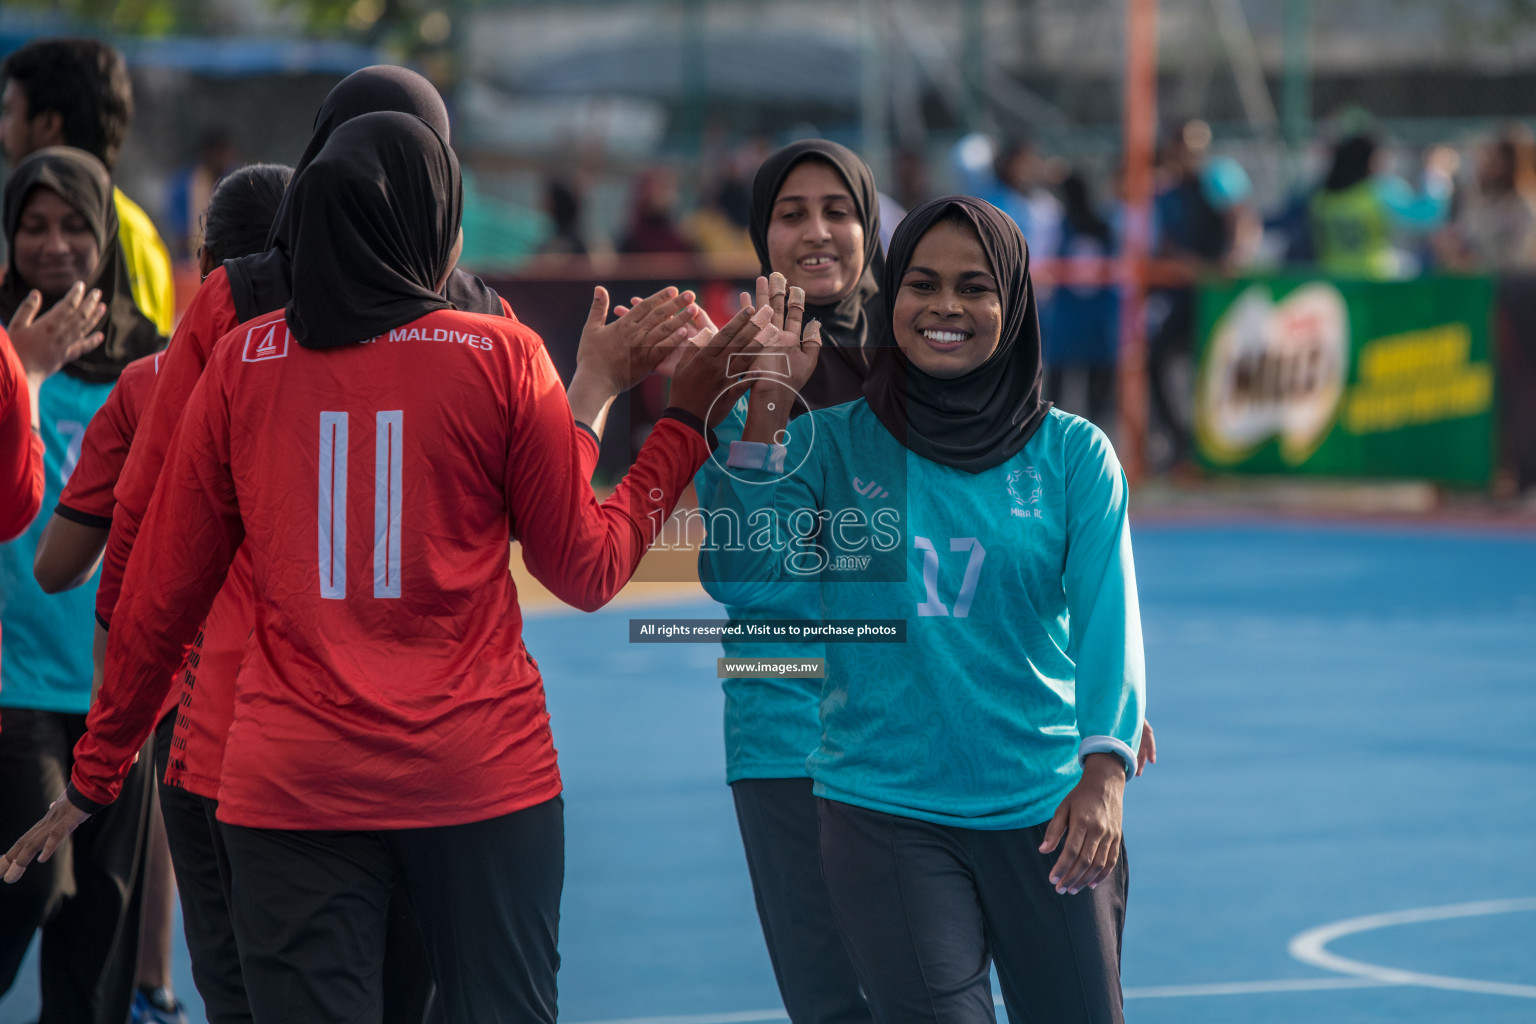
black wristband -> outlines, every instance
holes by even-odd
[[[704,437],[711,453],[720,445],[713,429],[706,425],[704,421],[689,411],[676,407],[668,407],[663,412],[660,419],[673,419]]]
[[[92,801],[82,795],[71,781],[66,787],[65,796],[72,805],[78,809],[92,815],[99,813],[109,805]]]

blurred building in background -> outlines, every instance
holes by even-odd
[[[949,190],[984,195],[1015,215],[1031,244],[1048,331],[1062,331],[1092,308],[1093,344],[1048,337],[1070,408],[1104,410],[1125,340],[1115,338],[1114,274],[1101,270],[1066,281],[1069,312],[1049,315],[1055,274],[1117,257],[1127,216],[1121,181],[1127,54],[1127,0],[544,0],[13,0],[0,13],[0,55],[39,35],[91,34],[122,47],[132,68],[138,112],[118,173],[183,253],[196,242],[196,207],[216,163],[296,159],[324,93],[345,74],[373,62],[405,63],[424,72],[447,96],[466,179],[465,264],[489,276],[543,283],[592,279],[694,282],[723,304],[756,268],[745,229],[752,175],[764,155],[789,140],[818,134],[851,145],[869,161],[885,194],[888,232],[903,208]],[[1354,211],[1381,230],[1372,262],[1403,278],[1433,271],[1536,272],[1536,9],[1520,0],[1158,0],[1156,104],[1159,118],[1153,255],[1184,279],[1316,267],[1319,209]],[[1155,422],[1166,464],[1190,450],[1197,363],[1213,326],[1197,318],[1211,296],[1164,286],[1147,305]],[[1378,150],[1359,195],[1318,199],[1340,141],[1368,135]],[[1536,392],[1536,339],[1536,324],[1500,313],[1515,328],[1503,377],[1508,393]],[[567,330],[561,317],[530,307],[540,329]],[[1506,283],[1500,301],[1522,309],[1527,288]],[[1536,440],[1520,475],[1536,483]],[[1415,221],[1400,215],[1419,197]],[[1506,420],[1524,405],[1506,400]]]

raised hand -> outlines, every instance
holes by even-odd
[[[668,287],[636,303],[611,323],[606,323],[609,300],[607,290],[600,286],[594,289],[592,306],[579,343],[577,359],[578,371],[609,385],[614,395],[628,390],[657,368],[669,354],[683,344],[693,332],[692,324],[703,313],[695,303],[694,292]]]
[[[772,380],[798,392],[808,381],[818,360],[821,343],[819,322],[804,323],[805,301],[804,291],[798,287],[788,287],[786,291],[769,293],[769,306],[774,312],[757,338],[765,348],[753,368],[774,374]],[[786,361],[790,372],[786,379],[782,376]],[[782,275],[774,274],[775,279],[783,280]]]
[[[751,382],[741,380],[742,364],[763,349],[757,338],[772,316],[768,307],[754,310],[750,305],[743,308],[702,347],[691,346],[673,378],[670,405],[692,413],[712,426],[720,422]]]
[[[7,328],[7,332],[28,376],[38,383],[102,343],[105,334],[91,330],[107,312],[98,288],[87,293],[83,284],[78,282],[43,315],[37,316],[43,301],[40,293],[33,289],[19,304]]]
[[[764,349],[752,367],[756,371],[742,440],[784,444],[784,432],[798,395],[815,369],[822,343],[819,323],[814,320],[803,326],[805,300],[803,290],[797,287],[775,289],[775,284],[784,282],[782,275],[775,274],[776,282],[759,277],[759,296],[767,298],[772,315],[758,338]]]

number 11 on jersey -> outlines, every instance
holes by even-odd
[[[346,528],[348,473],[349,417],[347,412],[322,411],[319,422],[318,510],[319,546],[318,571],[320,594],[323,599],[343,599],[346,595]],[[373,594],[374,598],[399,598],[401,593],[400,541],[403,457],[403,411],[393,410],[376,413]]]

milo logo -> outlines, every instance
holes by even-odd
[[[1289,466],[1302,463],[1314,453],[1334,424],[1345,389],[1349,347],[1349,322],[1345,301],[1338,289],[1324,281],[1304,284],[1276,303],[1267,284],[1254,284],[1242,293],[1215,325],[1203,359],[1196,392],[1195,427],[1202,453],[1216,463],[1235,463],[1247,457],[1270,439],[1278,437],[1280,455]]]

